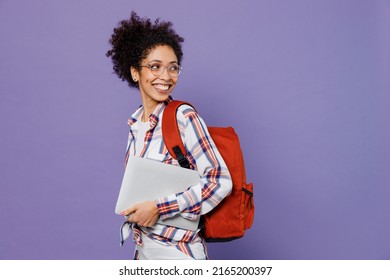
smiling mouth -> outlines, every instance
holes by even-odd
[[[158,90],[163,91],[167,91],[170,87],[170,85],[168,84],[154,84],[153,86]]]

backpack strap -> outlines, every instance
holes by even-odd
[[[185,168],[190,169],[190,164],[187,158],[187,151],[183,143],[181,138],[180,133],[177,122],[177,112],[178,108],[182,105],[188,105],[192,107],[192,105],[188,103],[183,101],[174,100],[169,103],[164,110],[163,114],[162,123],[162,133],[164,142],[168,150],[172,157],[179,161],[180,166]]]

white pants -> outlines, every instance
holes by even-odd
[[[178,249],[175,245],[167,244],[151,239],[144,234],[142,234],[142,245],[136,245],[136,252],[139,260],[195,260],[203,260],[207,259],[207,255],[205,245],[201,242],[189,243],[189,247],[194,258],[186,254]]]

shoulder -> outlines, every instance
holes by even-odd
[[[178,120],[186,121],[200,118],[199,114],[197,112],[194,107],[190,106],[191,105],[184,104],[179,107],[177,111],[177,116]]]
[[[177,119],[179,126],[179,128],[182,127],[186,130],[189,129],[190,131],[194,131],[200,138],[200,135],[207,134],[207,126],[202,117],[198,114],[197,110],[193,107],[185,104],[180,106],[177,111]]]

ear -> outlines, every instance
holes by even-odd
[[[130,68],[131,76],[134,82],[138,82],[139,80],[139,72],[136,68],[132,67]]]

